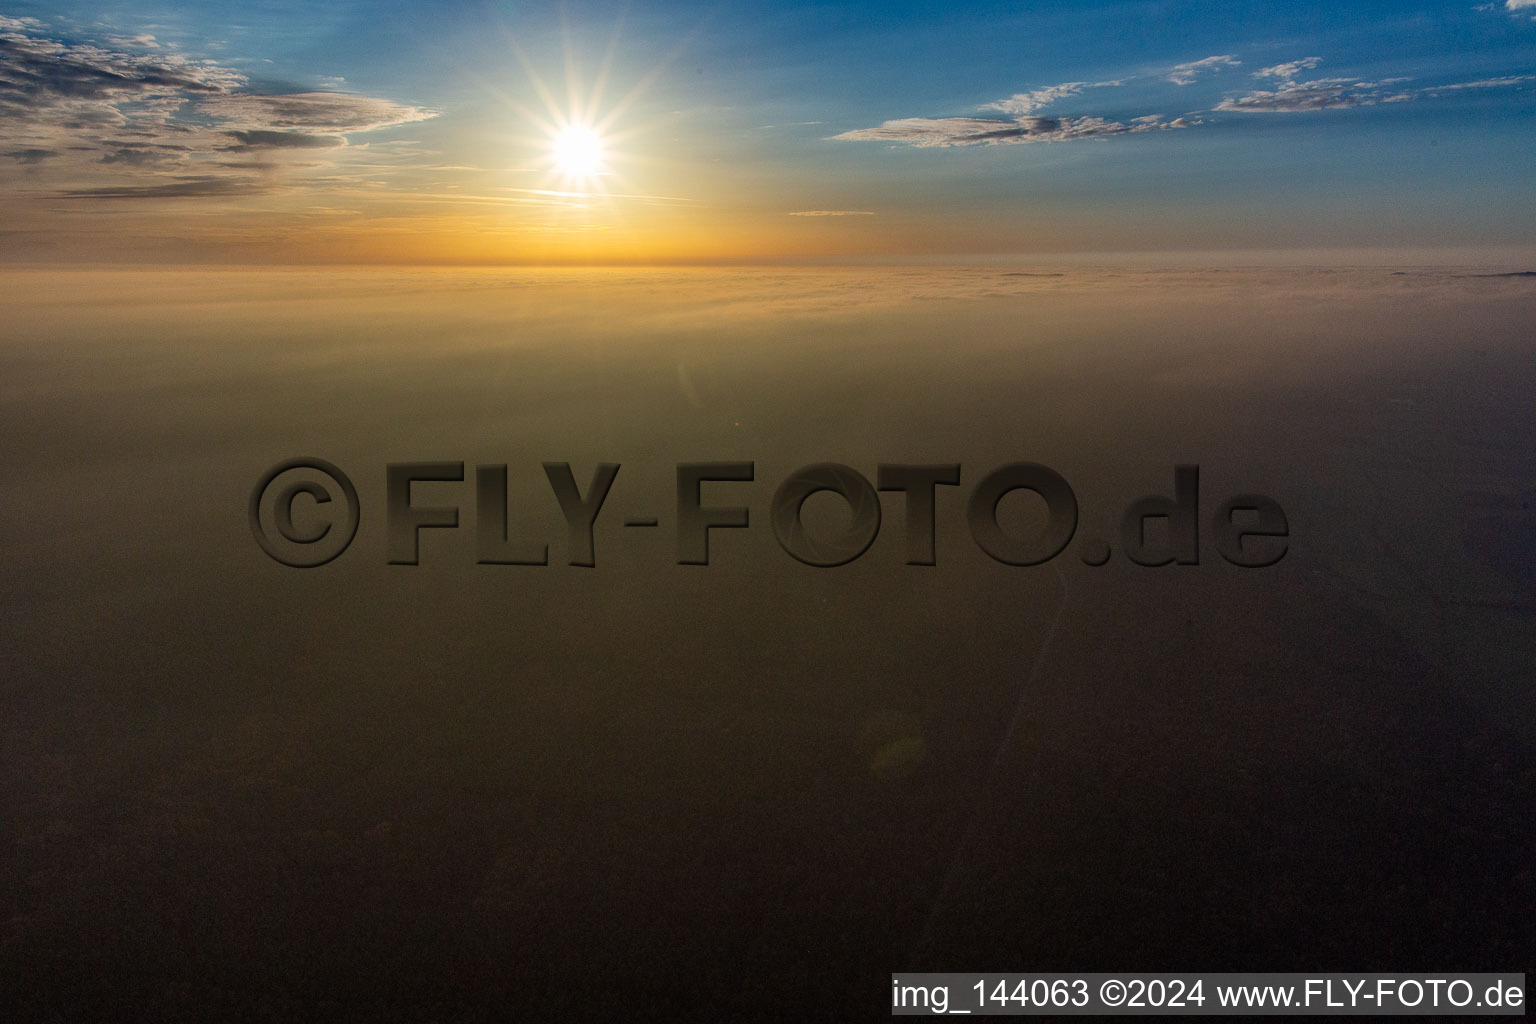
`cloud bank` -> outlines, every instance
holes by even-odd
[[[0,16],[0,127],[12,166],[28,167],[47,162],[52,180],[78,183],[57,193],[68,198],[158,198],[244,194],[258,189],[258,182],[234,176],[222,153],[260,151],[277,161],[285,151],[339,150],[347,145],[347,136],[407,124],[435,116],[435,111],[374,97],[339,92],[265,93],[253,90],[246,75],[213,61],[173,52],[147,34],[92,43],[52,38],[38,19]]]

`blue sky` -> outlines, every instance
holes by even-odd
[[[402,259],[631,259],[872,258],[977,253],[1219,249],[1505,248],[1530,244],[1536,224],[1529,197],[1536,174],[1536,0],[1486,3],[629,4],[464,3],[8,4],[0,77],[0,183],[18,251],[43,258],[93,246],[114,253],[126,228],[155,252],[192,258],[362,258],[364,248]],[[570,120],[592,125],[606,150],[601,170],[578,183],[550,163],[550,140]]]

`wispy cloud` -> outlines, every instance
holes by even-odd
[[[1524,16],[1529,16],[1536,20],[1536,0],[1503,0],[1503,2],[1490,2],[1477,5],[1475,9],[1481,11],[1496,11],[1503,10],[1515,15]]]
[[[870,216],[874,215],[872,211],[851,210],[809,210],[788,212],[787,216],[806,217],[832,217],[855,216]]]
[[[132,47],[152,49],[159,49],[161,45],[154,35],[144,33],[131,37],[108,37],[107,42],[115,46],[124,47]]]
[[[1227,67],[1239,66],[1241,62],[1233,55],[1217,55],[1174,66],[1166,76],[1166,80],[1182,86],[1192,84],[1203,74],[1215,72]]]
[[[1259,70],[1254,77],[1278,80],[1273,88],[1256,90],[1240,96],[1226,98],[1217,105],[1216,110],[1255,113],[1284,113],[1360,107],[1389,103],[1399,103],[1463,90],[1514,87],[1536,79],[1536,75],[1507,76],[1467,82],[1409,89],[1402,89],[1399,84],[1411,80],[1399,77],[1370,81],[1345,76],[1299,81],[1297,75],[1320,66],[1322,58],[1308,57]]]
[[[1469,89],[1497,88],[1520,85],[1526,82],[1536,81],[1536,75],[1519,75],[1517,76],[1506,76],[1428,88],[1420,91],[1424,95],[1432,95],[1442,92]]]
[[[921,148],[1060,142],[1190,127],[1196,123],[1181,117],[1167,121],[1154,114],[1125,123],[1094,117],[1061,118],[1029,116],[1007,120],[967,117],[897,119],[888,121],[876,128],[848,131],[830,138],[841,141],[882,141],[908,144]]]
[[[3,155],[22,164],[35,165],[49,159],[55,158],[60,155],[56,150],[31,148],[7,151]]]
[[[1072,82],[1044,87],[1027,92],[1014,94],[1010,97],[982,105],[982,110],[995,110],[1014,115],[1031,114],[1058,100],[1079,94],[1086,89],[1122,86],[1125,80],[1113,80],[1097,82]]]
[[[1288,82],[1292,81],[1301,71],[1314,69],[1323,62],[1321,57],[1305,57],[1297,60],[1276,65],[1254,72],[1254,77],[1263,78],[1273,78]]]
[[[1386,97],[1378,90],[1356,88],[1353,84],[1330,80],[1323,80],[1316,82],[1289,84],[1275,90],[1257,90],[1242,96],[1223,99],[1215,109],[1222,111],[1257,112],[1294,112],[1355,107],[1369,105],[1384,101]]]
[[[920,149],[1073,141],[1186,128],[1202,123],[1191,115],[1172,118],[1151,114],[1120,120],[1096,116],[1045,116],[1041,108],[1092,89],[1122,86],[1134,79],[1156,77],[1186,87],[1202,76],[1242,65],[1236,54],[1211,56],[1147,74],[1099,82],[1076,81],[1036,88],[981,105],[978,109],[1014,115],[1008,119],[970,115],[929,118],[913,117],[886,120],[877,127],[848,130],[829,137],[835,141],[870,141],[909,145]],[[1399,77],[1370,81],[1350,76],[1304,79],[1300,76],[1322,65],[1322,57],[1308,56],[1262,68],[1251,75],[1264,86],[1221,99],[1213,109],[1221,112],[1276,113],[1350,108],[1418,100],[1463,90],[1518,87],[1536,76],[1517,75],[1409,89],[1401,85],[1411,79]],[[1523,6],[1536,7],[1536,0],[1517,0]]]
[[[250,182],[208,177],[185,179],[161,185],[129,185],[81,189],[59,193],[62,199],[156,199],[246,195],[256,194],[266,190]]]
[[[1182,117],[1170,119],[1154,114],[1119,121],[1097,116],[1045,116],[1038,113],[1043,107],[1091,89],[1122,87],[1130,78],[1092,82],[1076,81],[1041,87],[980,105],[982,111],[994,110],[1013,115],[1010,119],[970,116],[892,119],[872,128],[850,130],[830,137],[834,141],[879,141],[905,144],[920,148],[932,148],[1061,142],[1184,128],[1199,123]],[[1230,58],[1208,58],[1199,65]]]
[[[339,147],[345,145],[345,139],[335,135],[318,135],[295,132],[264,130],[254,130],[240,131],[228,131],[229,136],[237,140],[238,145],[228,148],[237,149],[310,149]]]
[[[198,105],[202,113],[232,125],[278,129],[296,129],[341,134],[369,131],[424,120],[435,116],[435,112],[416,107],[405,106],[388,100],[331,91],[279,95],[244,93],[219,95],[202,100]]]

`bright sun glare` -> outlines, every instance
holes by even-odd
[[[599,174],[604,170],[605,149],[602,139],[590,128],[576,123],[561,128],[551,141],[551,156],[555,169],[564,176],[575,179],[589,179]]]

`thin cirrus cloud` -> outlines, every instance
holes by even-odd
[[[60,155],[58,151],[50,149],[34,148],[9,150],[1,154],[21,164],[32,165],[40,164],[47,160],[55,158]]]
[[[874,215],[872,211],[854,210],[807,210],[803,211],[791,211],[786,215],[800,217],[834,217],[857,216],[870,216]]]
[[[1314,69],[1322,63],[1322,57],[1307,57],[1261,69],[1253,73],[1256,78],[1273,78],[1288,82],[1294,80],[1297,75],[1304,71]]]
[[[1536,21],[1536,0],[1503,0],[1503,2],[1490,2],[1477,5],[1476,10],[1483,11],[1494,11],[1503,10],[1518,16],[1529,16]]]
[[[237,150],[260,149],[318,149],[339,147],[347,144],[342,136],[315,135],[298,132],[263,130],[235,130],[226,133],[238,143],[228,148]]]
[[[120,199],[244,195],[269,187],[284,151],[341,150],[349,135],[413,123],[436,116],[436,111],[379,98],[340,92],[263,93],[252,90],[247,77],[234,69],[169,50],[147,35],[90,44],[51,37],[38,19],[0,16],[0,130],[11,145],[3,152],[17,167],[47,163],[50,179],[67,185],[53,193],[62,198]],[[263,180],[242,177],[226,158],[231,151],[267,153]]]
[[[926,148],[941,148],[1073,141],[1188,128],[1204,122],[1192,115],[1169,118],[1153,113],[1121,121],[1097,116],[1048,116],[1040,112],[1044,106],[1095,89],[1123,86],[1137,78],[1154,78],[1187,87],[1203,77],[1242,65],[1237,55],[1226,54],[1175,65],[1160,72],[1101,82],[1077,81],[1042,87],[979,106],[982,111],[994,110],[1013,115],[1010,119],[970,115],[932,118],[911,117],[888,120],[876,127],[849,130],[830,137],[834,141],[877,141]],[[1218,112],[1278,113],[1361,107],[1449,95],[1461,90],[1519,87],[1536,75],[1512,75],[1436,86],[1405,88],[1408,78],[1396,77],[1371,81],[1349,76],[1302,79],[1303,75],[1324,63],[1321,57],[1309,56],[1265,67],[1251,74],[1264,86],[1221,99],[1211,110]],[[1519,0],[1523,5],[1536,7],[1536,0]]]
[[[1075,81],[1037,88],[981,105],[978,109],[1014,115],[1009,119],[969,116],[892,119],[874,128],[854,129],[829,137],[835,141],[878,141],[905,144],[920,148],[940,148],[991,145],[1063,142],[1188,128],[1200,122],[1183,117],[1167,118],[1154,113],[1120,121],[1100,116],[1044,116],[1039,111],[1052,103],[1082,94],[1087,90],[1123,87],[1133,79],[1122,78],[1095,82]],[[1215,56],[1171,68],[1161,74],[1176,82],[1238,62],[1231,56]]]
[[[1217,55],[1174,66],[1166,76],[1166,80],[1182,86],[1193,84],[1200,76],[1230,67],[1239,66],[1241,62],[1233,55]]]
[[[1323,62],[1319,57],[1308,57],[1266,68],[1254,73],[1254,77],[1274,80],[1274,87],[1250,91],[1245,95],[1225,98],[1216,106],[1215,110],[1250,113],[1289,113],[1361,107],[1404,102],[1467,90],[1515,87],[1536,79],[1533,75],[1505,76],[1444,85],[1408,89],[1401,86],[1408,78],[1388,78],[1372,81],[1348,77],[1334,77],[1300,81],[1297,77],[1303,72],[1313,70]]]
[[[849,131],[830,137],[840,141],[882,141],[908,144],[921,148],[1059,142],[1189,127],[1195,123],[1183,118],[1164,120],[1158,115],[1148,115],[1128,123],[1111,121],[1101,117],[1065,117],[1021,116],[1008,121],[975,117],[913,118],[890,120],[875,128]]]
[[[161,45],[153,34],[144,33],[131,37],[108,37],[107,42],[117,46],[126,47],[134,47],[152,49],[159,49]]]
[[[129,185],[71,190],[60,193],[61,198],[78,199],[138,199],[155,198],[224,197],[256,194],[262,190],[250,183],[236,180],[206,177],[191,177],[159,185]]]
[[[1008,98],[984,104],[981,109],[995,110],[1014,115],[1032,114],[1043,107],[1058,100],[1079,94],[1086,89],[1122,86],[1126,81],[1122,79],[1099,82],[1074,82],[1045,87],[1024,93],[1018,93]]]

